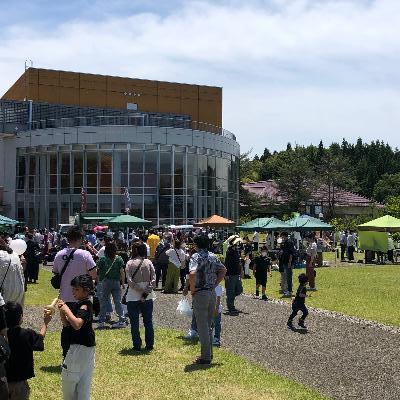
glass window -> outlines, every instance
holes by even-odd
[[[77,174],[82,174],[83,172],[83,153],[73,153],[74,163],[74,173]]]
[[[184,197],[182,196],[176,196],[175,194],[174,199],[174,217],[177,218],[183,218],[184,212]]]
[[[70,175],[61,175],[61,193],[63,193],[65,194],[70,192]]]
[[[101,158],[100,167],[101,172],[100,177],[100,193],[111,193],[112,187],[112,154],[107,152],[104,152],[100,154]]]
[[[121,173],[123,173],[127,174],[128,172],[128,152],[126,151],[122,152],[119,152],[119,156],[121,161]]]
[[[134,195],[132,196],[131,194],[131,213],[136,216],[138,217],[142,217],[142,208],[143,210],[142,203],[142,196]]]
[[[31,175],[35,175],[36,173],[36,156],[32,155],[30,156],[29,157],[29,174]]]
[[[18,162],[18,170],[17,175],[20,176],[25,176],[26,174],[26,168],[25,161],[26,163],[25,157],[19,157]]]
[[[92,174],[97,174],[97,152],[87,152],[86,155],[86,172],[89,174],[94,173]]]
[[[50,154],[50,174],[57,174],[57,154]]]
[[[143,171],[143,151],[131,151],[130,156],[130,173],[142,173]]]
[[[128,174],[121,174],[121,179],[120,177],[121,181],[120,181],[121,183],[121,187],[128,187]]]
[[[189,219],[193,219],[195,218],[194,209],[194,198],[192,197],[187,197],[187,218]]]
[[[87,187],[93,188],[97,188],[97,174],[87,174]]]
[[[147,187],[157,187],[157,174],[150,174],[146,173],[145,175],[144,173],[144,186]]]
[[[28,187],[29,193],[33,193],[34,191],[35,177],[33,176],[29,176]]]
[[[168,152],[161,152],[160,155],[160,173],[165,174],[171,174],[172,160],[172,153]]]
[[[143,174],[132,174],[130,175],[130,179],[129,186],[132,187],[143,187]]]
[[[197,155],[195,154],[187,154],[187,174],[190,175],[197,175]]]
[[[61,174],[68,175],[70,174],[70,154],[68,153],[62,153],[61,156]]]
[[[153,218],[157,218],[157,196],[155,195],[148,195],[144,196],[144,218],[146,219]]]
[[[171,218],[172,216],[172,197],[170,196],[160,196],[159,199],[159,208],[160,218]]]
[[[147,151],[145,154],[145,172],[148,173],[157,173],[158,156],[158,152],[156,151]]]
[[[174,172],[177,176],[177,174],[183,175],[184,171],[184,154],[182,153],[175,153],[174,157],[175,159],[175,167]]]

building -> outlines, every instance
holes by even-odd
[[[311,195],[309,200],[304,203],[302,212],[308,215],[316,217],[325,216],[331,214],[337,217],[355,217],[361,215],[369,215],[373,216],[377,215],[378,210],[384,208],[383,205],[360,195],[340,188],[334,187],[329,188],[327,185],[323,185],[315,189]],[[271,179],[266,181],[251,182],[241,185],[244,189],[257,196],[261,199],[265,215],[277,215],[281,213],[280,206],[285,203],[285,198],[279,191],[277,184]]]
[[[68,223],[71,217],[81,210],[81,203],[84,196],[87,212],[120,212],[129,206],[132,214],[150,220],[155,224],[187,224],[216,213],[238,221],[239,146],[234,135],[222,128],[222,88],[30,68],[5,93],[0,102],[0,208],[5,215],[25,222],[31,226],[54,227],[59,223]]]

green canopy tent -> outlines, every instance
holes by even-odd
[[[305,215],[303,215],[291,219],[287,221],[287,224],[291,226],[292,230],[301,231],[299,232],[306,231],[327,231],[334,230],[333,226],[313,217]]]
[[[130,228],[142,226],[148,226],[152,224],[152,222],[144,219],[129,215],[119,215],[119,216],[112,218],[107,221],[107,225],[111,228],[117,227],[126,228]]]
[[[15,225],[21,223],[18,221],[13,219],[0,215],[0,224],[5,225]]]
[[[386,232],[400,232],[400,219],[398,219],[389,215],[386,215],[381,217],[360,225],[358,227],[358,231],[365,231]]]
[[[293,228],[285,222],[273,217],[270,218],[257,218],[242,225],[236,227],[241,231],[256,231],[260,232],[265,231],[276,231],[289,230]]]

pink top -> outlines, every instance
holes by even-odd
[[[74,302],[76,301],[72,294],[72,289],[71,284],[72,279],[80,275],[86,274],[90,271],[96,268],[96,264],[89,252],[85,250],[77,249],[69,263],[62,277],[60,293],[60,299],[66,302]],[[55,257],[53,267],[53,272],[60,273],[64,266],[67,258],[73,248],[67,248],[58,252]]]

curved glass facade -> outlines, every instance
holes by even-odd
[[[79,144],[28,147],[17,149],[17,172],[16,185],[17,219],[26,221],[30,226],[55,227],[59,223],[69,223],[69,217],[80,211],[82,187],[86,189],[87,197],[87,212],[123,212],[126,206],[125,187],[130,195],[132,214],[150,220],[155,224],[188,224],[213,214],[217,214],[238,221],[238,204],[239,160],[237,156],[217,150],[198,147],[158,144],[114,143]]]

